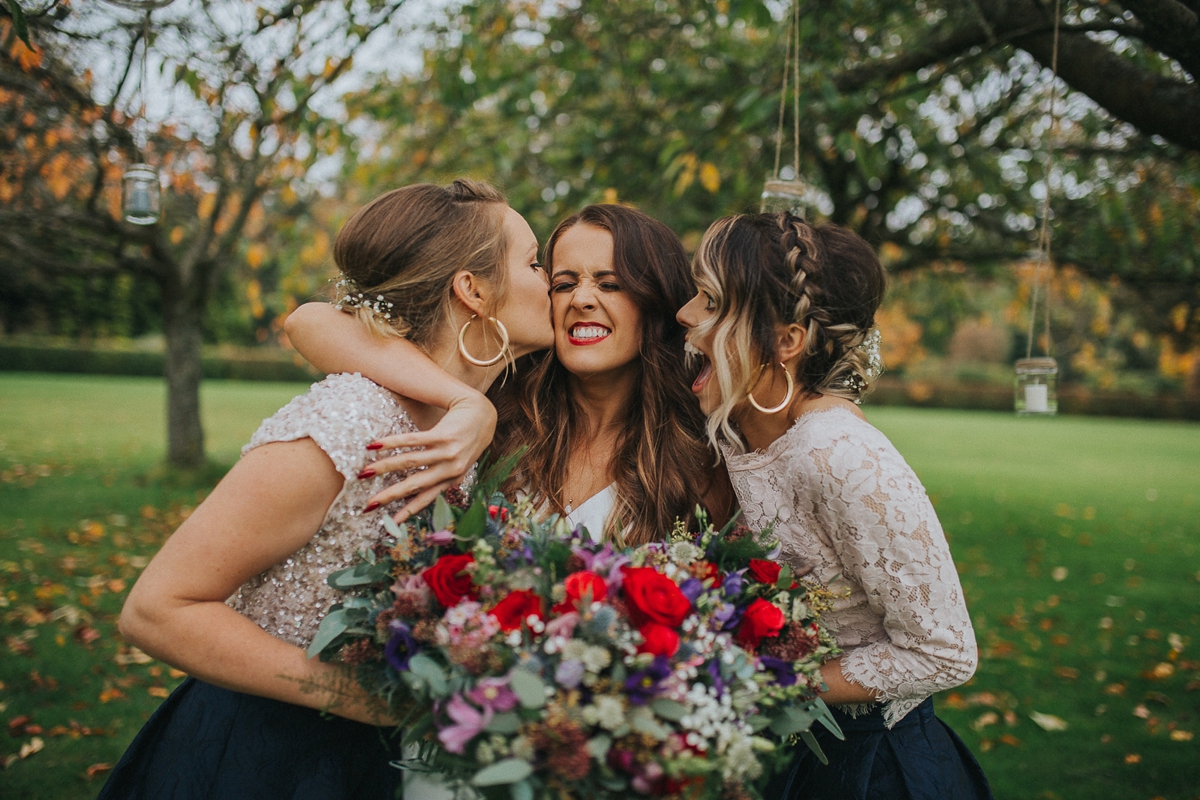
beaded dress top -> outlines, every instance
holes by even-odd
[[[841,661],[844,678],[877,692],[889,728],[931,694],[965,683],[977,667],[977,645],[957,573],[942,529],[930,501],[917,476],[883,434],[846,408],[834,407],[804,414],[765,451],[742,454],[724,452],[730,476],[748,525],[757,529],[772,524],[781,544],[782,560],[797,570],[812,568],[810,576],[836,592],[846,592],[822,618],[844,652]],[[854,714],[869,709],[868,705],[842,708]]]
[[[397,509],[386,506],[365,514],[361,511],[372,495],[403,478],[403,474],[388,474],[357,481],[357,474],[380,454],[366,449],[366,445],[382,437],[418,430],[394,394],[358,374],[335,374],[316,384],[264,421],[242,452],[264,444],[311,438],[329,457],[346,482],[310,542],[279,563],[244,583],[226,603],[275,637],[306,649],[330,605],[344,597],[327,583],[327,575],[356,563],[358,550],[371,547],[381,538],[383,516]]]

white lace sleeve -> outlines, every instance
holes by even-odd
[[[885,703],[884,716],[890,726],[930,694],[964,683],[974,672],[977,662],[976,642],[957,575],[942,528],[919,479],[888,440],[874,428],[860,421],[851,431],[834,438],[827,447],[806,454],[815,460],[819,479],[810,485],[815,516],[827,529],[847,579],[862,586],[868,607],[882,621],[883,638],[847,650],[841,660],[843,676],[876,692]]]

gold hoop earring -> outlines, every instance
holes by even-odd
[[[785,410],[790,404],[792,400],[794,392],[794,380],[784,364],[779,363],[784,372],[787,383],[787,389],[786,396],[780,404],[772,408],[765,408],[758,403],[753,396],[752,392],[748,392],[747,397],[750,404],[757,410],[765,414],[774,414]],[[762,374],[760,370],[760,379]]]
[[[458,337],[458,348],[463,358],[473,365],[484,367],[495,365],[507,354],[509,345],[509,334],[503,323],[495,317],[487,317],[487,320],[493,322],[498,329],[503,339],[500,350],[493,358],[487,360],[477,359],[467,351],[464,340],[465,333],[471,322],[478,318],[474,313],[461,328]]]

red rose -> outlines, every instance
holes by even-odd
[[[453,607],[466,597],[475,597],[477,592],[471,574],[465,571],[467,566],[474,563],[473,555],[469,554],[443,555],[433,566],[423,571],[421,575],[441,604],[447,608]]]
[[[680,638],[676,631],[662,624],[651,622],[639,628],[644,641],[638,648],[638,652],[651,654],[657,656],[671,657],[679,650]]]
[[[569,574],[563,583],[566,594],[565,601],[553,607],[553,611],[559,614],[576,610],[577,605],[585,596],[590,595],[592,602],[604,601],[607,593],[607,585],[603,578],[589,571],[582,570]]]
[[[783,628],[786,620],[782,611],[772,603],[761,598],[754,600],[746,610],[738,627],[735,632],[734,641],[748,650],[756,650],[762,638],[777,637]]]
[[[691,609],[691,603],[674,581],[652,568],[646,567],[624,567],[623,592],[628,602],[630,620],[639,628],[647,622],[656,622],[672,628],[678,628]]]
[[[512,592],[499,602],[489,613],[495,617],[504,631],[519,629],[528,616],[532,615],[542,619],[542,602],[540,597],[532,591],[526,590],[517,590]]]
[[[488,510],[489,516],[494,520],[498,519],[502,523],[507,521],[508,517],[508,509],[501,506],[495,505],[489,505]]]
[[[781,571],[781,566],[776,562],[759,559],[749,559],[749,571],[754,578],[761,583],[773,585],[778,582]],[[796,588],[797,585],[793,580],[791,588]]]
[[[716,564],[704,560],[700,560],[691,565],[690,570],[693,576],[699,580],[703,581],[712,579],[711,588],[721,588],[724,578]]]

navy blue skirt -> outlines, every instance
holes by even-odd
[[[184,681],[150,718],[111,773],[99,796],[101,800],[348,800],[393,800],[403,780],[401,771],[388,765],[390,760],[401,757],[399,747],[385,739],[386,730],[287,703],[219,688],[191,678]]]
[[[962,741],[947,725],[935,716],[932,697],[911,711],[890,730],[886,727],[881,708],[854,718],[834,707],[832,713],[847,738],[839,740],[818,723],[812,731],[830,763],[825,765],[802,743],[795,746],[796,755],[791,765],[769,785],[763,796],[772,800],[992,800],[991,791],[978,763]]]

